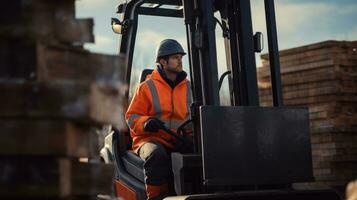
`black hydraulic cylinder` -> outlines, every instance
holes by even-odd
[[[265,0],[264,2],[265,4],[266,22],[268,38],[269,53],[269,57],[271,76],[272,89],[273,99],[273,105],[277,107],[279,106],[283,106],[283,97],[281,83],[281,79],[280,66],[279,55],[277,38],[276,21],[275,17],[274,0]]]
[[[199,20],[195,22],[197,23],[197,27],[196,36],[198,41],[195,42],[196,46],[199,50],[200,65],[201,75],[202,88],[203,100],[203,105],[220,105],[219,93],[218,84],[218,80],[217,61],[216,50],[215,31],[213,9],[213,0],[200,0],[199,3],[200,13]]]
[[[239,103],[243,106],[259,106],[259,101],[257,79],[256,70],[255,53],[253,35],[251,13],[250,0],[233,0],[232,3],[231,9],[233,9],[234,17],[233,21],[229,24],[236,23],[237,38],[238,46],[239,62],[240,68],[237,70],[237,66],[233,66],[233,76],[239,74],[240,96],[241,101],[243,101]],[[233,78],[235,79],[235,87],[237,87],[237,78]],[[232,57],[236,55],[232,55]],[[237,71],[239,69],[239,73]]]
[[[183,11],[186,28],[187,42],[190,69],[192,94],[194,104],[190,107],[191,111],[191,117],[193,120],[193,125],[194,133],[199,133],[200,131],[198,106],[202,105],[203,100],[201,76],[198,52],[198,50],[195,46],[195,38],[196,28],[195,24],[197,16],[194,13],[197,8],[197,2],[190,0],[181,0],[184,7],[184,11]],[[201,144],[200,134],[194,134],[194,152],[200,152],[201,148],[200,144]]]
[[[189,53],[188,56],[189,56],[189,60],[192,89],[193,93],[193,102],[202,102],[202,93],[201,78],[199,64],[198,56],[198,52],[197,48],[194,47],[195,40],[194,35],[196,31],[195,26],[195,17],[193,14],[194,10],[195,10],[194,6],[194,2],[191,0],[183,0],[182,3],[184,6],[184,18],[186,27],[187,41],[187,45]]]

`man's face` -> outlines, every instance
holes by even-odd
[[[168,60],[163,62],[162,64],[165,70],[172,73],[179,73],[183,70],[182,63],[182,59],[183,55],[179,54],[170,55]]]

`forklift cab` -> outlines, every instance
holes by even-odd
[[[308,108],[293,108],[283,106],[274,6],[274,0],[264,0],[265,8],[267,32],[271,72],[271,79],[273,99],[273,107],[260,107],[256,72],[255,53],[261,51],[261,33],[253,34],[250,4],[250,0],[122,0],[117,8],[120,19],[112,19],[112,27],[114,32],[120,35],[119,53],[125,55],[126,82],[129,86],[132,74],[133,54],[137,33],[139,15],[145,15],[180,18],[185,26],[189,64],[189,70],[193,100],[190,111],[194,134],[194,154],[172,153],[172,160],[175,191],[177,195],[185,195],[175,199],[339,199],[338,194],[329,190],[294,190],[292,183],[313,181],[311,148],[309,132]],[[146,199],[142,160],[127,148],[126,138],[129,132],[115,130],[107,136],[101,154],[106,162],[112,162],[116,167],[115,187],[117,196],[126,199]],[[216,38],[215,27],[222,28],[228,70],[218,79]],[[221,106],[219,91],[223,79],[228,74],[230,106]],[[215,17],[215,13],[220,14],[220,21]],[[129,93],[125,95],[129,102]]]

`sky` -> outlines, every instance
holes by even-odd
[[[276,17],[278,34],[278,44],[280,50],[295,47],[327,40],[357,40],[357,0],[275,0]],[[94,18],[95,27],[94,25],[95,44],[86,44],[84,47],[94,52],[99,52],[109,54],[116,54],[118,51],[118,35],[114,34],[111,29],[110,22],[110,17],[116,17],[115,9],[119,2],[118,0],[76,0],[76,18]],[[140,39],[137,42],[138,47],[144,52],[139,55],[139,60],[143,58],[142,63],[146,63],[153,62],[153,52],[160,41],[166,37],[174,38],[185,44],[185,35],[183,23],[181,19],[175,19],[161,18],[158,20],[152,17],[141,17],[138,30]],[[263,0],[251,0],[251,4],[253,24],[253,32],[259,31],[264,33],[265,38],[263,54],[267,52],[267,47],[265,21],[264,6]],[[217,44],[218,48],[217,54],[220,54],[219,49],[220,45]],[[262,65],[257,62],[257,66]],[[217,43],[222,42],[218,39]]]
[[[327,40],[357,40],[357,0],[275,0],[275,5],[279,50],[302,46]],[[147,16],[145,17],[140,17],[136,45],[134,55],[133,67],[139,66],[138,71],[143,68],[152,67],[154,63],[155,49],[161,40],[167,38],[173,38],[179,41],[186,50],[186,38],[183,20],[178,18],[166,18],[162,17],[156,18]],[[117,0],[76,0],[76,18],[94,18],[94,25],[95,43],[84,45],[89,51],[110,54],[117,54],[118,50],[118,39],[120,36],[113,33],[111,29],[110,21],[111,17],[117,17],[115,11],[119,1]],[[253,27],[253,32],[262,32],[264,36],[264,47],[263,54],[267,52],[268,47],[265,23],[264,0],[251,0]],[[224,48],[222,34],[220,30],[216,30],[217,40],[216,44],[217,48],[217,61],[219,68],[219,74],[224,73],[226,64],[224,53]],[[256,57],[257,67],[261,66],[260,54],[256,53]],[[184,69],[188,70],[187,55],[184,64]]]

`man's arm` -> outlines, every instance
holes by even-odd
[[[138,135],[143,134],[145,133],[144,129],[144,125],[146,121],[150,118],[149,113],[151,105],[151,101],[149,91],[146,84],[140,84],[130,104],[125,116],[126,121],[130,129],[132,130],[132,134]]]

